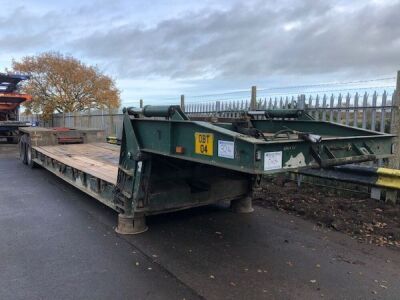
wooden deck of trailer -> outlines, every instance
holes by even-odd
[[[118,165],[120,150],[120,146],[104,143],[92,143],[90,144],[78,144],[62,145],[40,146],[34,146],[33,148],[47,156],[73,168],[84,172],[115,185],[117,181]]]

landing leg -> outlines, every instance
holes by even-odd
[[[250,213],[254,211],[254,210],[252,207],[252,198],[249,196],[248,196],[241,199],[231,201],[231,208],[233,212],[240,213]]]
[[[118,225],[115,231],[120,234],[137,234],[145,232],[148,228],[146,225],[145,217],[144,214],[135,214],[135,216],[134,217],[121,214],[119,214],[118,217]]]

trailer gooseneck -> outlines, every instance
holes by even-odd
[[[102,131],[90,129],[23,128],[20,147],[21,161],[31,166],[40,165],[115,210],[119,212],[117,232],[124,234],[135,234],[147,230],[145,216],[230,200],[232,209],[237,212],[250,212],[253,193],[259,187],[261,176],[302,168],[317,167],[325,168],[333,166],[374,160],[391,156],[392,150],[392,135],[375,132],[332,123],[314,120],[302,110],[259,111],[247,112],[241,120],[210,121],[190,120],[178,106],[146,106],[142,109],[128,108],[124,110],[123,128],[121,146],[106,144]]]

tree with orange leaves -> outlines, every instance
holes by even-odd
[[[119,107],[120,103],[119,91],[116,86],[114,80],[108,76],[101,73],[98,68],[86,65],[80,61],[70,56],[66,56],[55,52],[49,52],[34,56],[27,56],[18,61],[13,60],[12,65],[13,71],[31,75],[31,79],[23,87],[24,92],[32,95],[32,101],[25,104],[26,108],[28,112],[42,113],[43,119],[48,120],[53,113],[84,111],[95,108],[96,109],[115,108]]]

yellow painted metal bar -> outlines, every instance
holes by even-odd
[[[383,168],[378,168],[377,170],[378,178],[376,184],[379,186],[396,189],[400,189],[400,170],[395,169]]]

